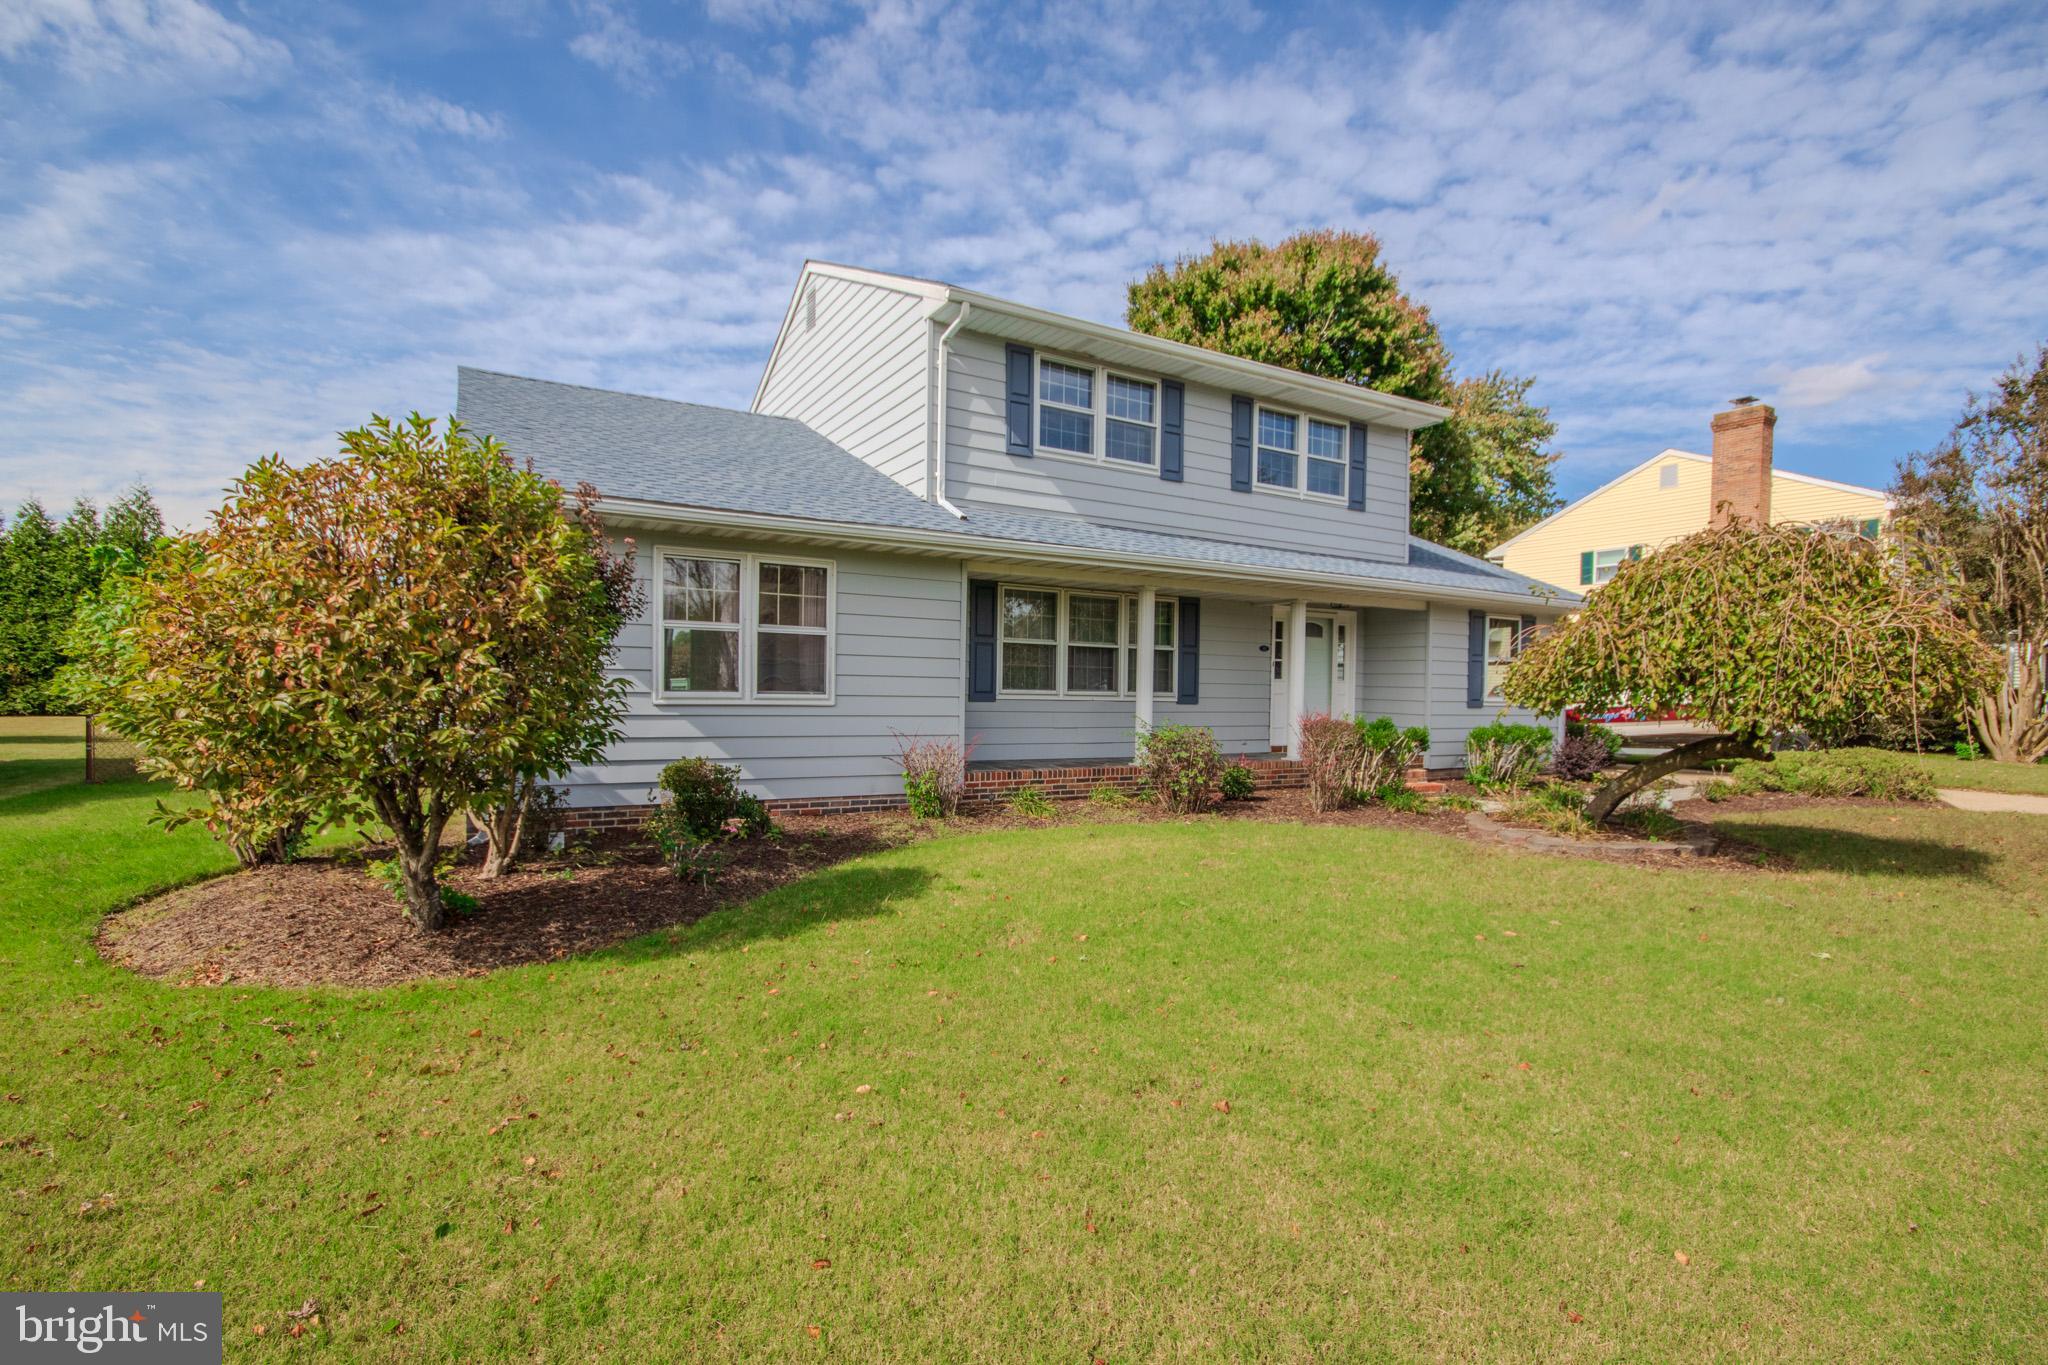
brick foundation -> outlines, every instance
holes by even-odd
[[[970,770],[966,778],[964,801],[970,805],[998,801],[1020,788],[1035,787],[1052,799],[1082,799],[1101,786],[1129,792],[1144,784],[1145,770],[1133,764],[1105,764],[1087,766]],[[905,809],[906,801],[900,793],[771,800],[766,803],[772,814],[830,814]],[[654,809],[650,804],[597,807],[575,807],[563,812],[563,825],[568,831],[621,832],[640,828]],[[1260,789],[1300,788],[1306,785],[1306,774],[1298,760],[1260,759],[1248,764]]]

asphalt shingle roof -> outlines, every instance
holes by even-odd
[[[1528,595],[1535,581],[1470,556],[1411,537],[1408,563],[1399,564],[1114,526],[1071,517],[976,507],[962,520],[917,496],[797,420],[609,391],[462,367],[458,374],[458,416],[475,431],[496,436],[541,473],[569,488],[587,480],[604,496],[700,509],[803,518],[860,527],[928,531],[1099,552],[1107,556],[1156,557],[1234,568],[1348,577],[1371,583]]]

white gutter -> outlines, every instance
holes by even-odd
[[[938,342],[936,397],[936,426],[933,457],[934,467],[928,474],[928,486],[931,490],[931,501],[959,519],[965,520],[966,514],[946,498],[945,490],[947,427],[949,414],[947,405],[950,343],[968,319],[973,306],[963,300],[955,317],[942,333]]]
[[[1375,579],[1238,565],[1160,555],[1098,552],[949,531],[928,531],[889,527],[867,527],[846,523],[600,496],[596,505],[624,516],[832,539],[881,548],[910,548],[956,552],[965,558],[1002,558],[1086,568],[1134,568],[1172,575],[1241,579],[1294,588],[1319,588],[1342,593],[1377,592],[1486,605],[1535,604],[1566,612],[1580,604],[1572,594],[1560,592],[1547,599],[1533,592],[1490,591],[1399,579]]]

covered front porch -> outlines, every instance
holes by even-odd
[[[1430,608],[1426,599],[1363,592],[1341,598],[1277,593],[1254,578],[1127,578],[1104,573],[974,561],[968,565],[969,685],[962,732],[971,747],[970,784],[990,788],[1065,782],[1086,788],[1124,779],[1142,734],[1169,723],[1210,729],[1227,757],[1261,764],[1261,777],[1280,782],[1300,754],[1300,718],[1310,714],[1393,714],[1405,724],[1426,724],[1425,641]]]

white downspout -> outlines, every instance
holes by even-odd
[[[937,407],[934,449],[934,467],[930,484],[932,501],[959,519],[965,520],[967,515],[945,496],[946,448],[946,434],[949,417],[948,404],[950,357],[950,343],[967,320],[971,311],[971,303],[962,301],[955,317],[942,333],[938,342],[936,403]]]

